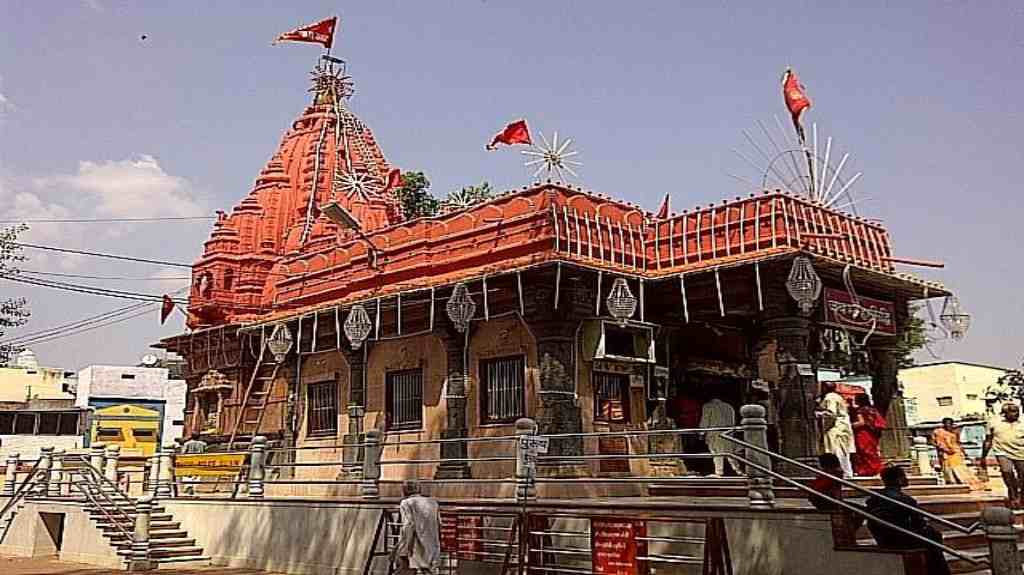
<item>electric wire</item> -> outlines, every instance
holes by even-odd
[[[0,340],[0,345],[5,345],[16,344],[23,340],[31,339],[37,337],[51,335],[65,329],[72,329],[98,321],[100,321],[135,311],[154,304],[147,302],[140,302],[84,318],[71,322],[28,333],[20,334],[6,339]]]
[[[185,263],[165,261],[106,253],[47,246],[17,242],[13,242],[10,244],[17,247],[59,252],[118,260],[186,268],[191,269],[193,265]]]
[[[68,219],[33,219],[11,220],[0,220],[0,224],[9,224],[65,223],[126,223],[149,222],[180,221],[215,220],[218,216],[182,216],[178,217],[158,217],[114,218],[90,218]]]
[[[107,327],[149,314],[156,310],[158,304],[147,304],[144,309],[123,317],[82,327],[74,330],[66,331],[48,336],[41,336],[33,339],[20,342],[16,345],[23,346],[36,346],[98,329]]]
[[[132,300],[150,302],[163,302],[163,295],[109,289],[62,282],[44,280],[35,278],[21,277],[11,274],[0,276],[0,277],[9,281],[82,293]],[[176,299],[172,298],[173,303],[186,304],[186,300],[180,298]]]
[[[118,281],[170,281],[191,280],[190,276],[151,276],[139,277],[117,276],[103,276],[72,274],[68,273],[50,272],[33,270],[19,269],[20,274],[38,275],[80,279],[105,280]]]

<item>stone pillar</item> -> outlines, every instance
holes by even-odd
[[[539,369],[539,389],[540,407],[537,419],[540,434],[578,433],[582,431],[582,415],[576,399],[576,366],[573,352],[575,323],[568,325],[549,325],[543,330],[537,330],[531,325],[537,338]],[[583,446],[582,437],[551,439],[548,456],[570,456],[583,454]]]
[[[175,481],[173,468],[174,462],[175,447],[172,445],[164,445],[160,452],[158,475],[155,494],[157,498],[169,498],[173,495]]]
[[[33,492],[42,497],[48,496],[49,487],[49,483],[51,479],[51,472],[53,461],[54,446],[40,448],[40,454],[38,463],[37,474],[39,485],[38,491],[33,487]]]
[[[379,483],[381,476],[380,459],[381,461],[383,434],[378,430],[371,430],[365,434],[366,449],[362,467],[362,482],[360,486],[360,494],[363,499],[380,499]]]
[[[811,323],[808,319],[800,317],[784,317],[764,321],[764,328],[768,336],[774,339],[777,345],[776,358],[779,368],[778,401],[778,424],[781,455],[815,466],[820,442],[820,435],[815,416],[815,399],[818,393],[817,371],[811,363],[808,347]],[[798,470],[779,465],[785,473],[793,473]],[[810,373],[801,374],[800,366],[812,368]]]
[[[1019,575],[1021,571],[1021,562],[1018,547],[1018,536],[1015,524],[1016,522],[1012,511],[1004,507],[987,507],[982,511],[981,520],[984,525],[989,547],[990,568],[992,575]]]
[[[133,539],[130,550],[128,571],[148,571],[156,568],[150,559],[150,535],[151,513],[154,497],[150,495],[145,495],[136,501],[136,509],[137,513],[135,517]]]
[[[536,422],[528,418],[521,418],[515,422],[515,433],[517,437],[516,450],[515,478],[516,482],[516,500],[520,502],[537,499],[536,482],[537,461],[525,448],[523,440],[532,437],[536,436],[538,428]]]
[[[90,465],[98,474],[103,474],[105,469],[105,455],[106,445],[103,443],[93,443],[90,449]]]
[[[918,475],[931,477],[935,475],[935,471],[932,465],[930,456],[933,449],[928,443],[925,437],[918,436],[913,438],[913,466],[914,470]]]
[[[896,356],[895,337],[871,337],[868,342],[872,379],[871,395],[874,405],[886,418],[888,424],[882,435],[881,446],[882,457],[890,459],[910,457],[910,440],[898,382],[898,369]]]
[[[157,453],[147,459],[146,472],[146,477],[143,489],[145,494],[155,494],[158,478],[158,474],[160,466],[159,462],[160,460],[159,454]]]
[[[264,495],[265,463],[266,459],[266,447],[267,439],[263,436],[255,436],[250,445],[250,465],[248,477],[248,494],[249,498],[262,498]]]
[[[766,410],[762,405],[742,405],[740,412],[744,441],[767,451],[767,427]],[[763,470],[747,465],[748,489],[748,496],[750,507],[758,509],[768,509],[774,507],[775,500],[771,476]],[[747,446],[745,450],[745,460],[771,471],[772,465],[771,457],[767,454]]]
[[[104,474],[107,480],[116,485],[118,484],[118,467],[120,452],[120,446],[115,444],[111,444],[106,447],[106,465]]]
[[[349,445],[360,444],[364,442],[364,422],[366,406],[366,359],[368,357],[370,341],[364,341],[360,349],[354,350],[343,347],[342,352],[349,367],[349,388],[347,412],[348,416],[348,431],[342,438],[343,445]],[[351,476],[358,473],[360,463],[363,458],[364,448],[359,446],[343,447],[342,459],[343,463],[343,472]]]
[[[16,490],[17,476],[17,469],[20,463],[20,453],[9,453],[6,460],[5,473],[3,488],[0,494],[5,497],[9,497],[13,496]]]
[[[468,437],[467,396],[469,384],[468,347],[472,327],[467,328],[467,332],[458,332],[448,325],[440,335],[445,347],[447,360],[447,380],[445,400],[446,404],[446,427],[441,433],[441,439],[450,440],[440,444],[441,459],[446,460],[438,466],[434,477],[438,479],[456,479],[469,478],[471,474],[469,463],[463,460],[468,459],[468,445],[466,441],[457,441]]]

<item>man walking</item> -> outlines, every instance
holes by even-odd
[[[819,402],[819,407],[825,429],[823,440],[825,452],[833,454],[838,460],[843,478],[848,478],[853,476],[850,454],[855,450],[853,431],[849,414],[849,405],[844,397],[838,393],[836,383],[831,381],[821,383],[822,396]]]
[[[392,561],[397,559],[399,564],[399,572],[405,575],[414,573],[420,575],[436,573],[440,557],[440,514],[437,502],[431,498],[421,494],[419,481],[409,480],[403,483],[403,499],[400,504],[401,527],[399,540],[392,554]]]
[[[994,420],[990,423],[987,435],[983,445],[982,454],[979,464],[983,477],[987,477],[986,459],[991,450],[996,456],[1004,482],[1007,487],[1009,506],[1014,509],[1021,508],[1024,503],[1021,492],[1021,480],[1024,476],[1024,424],[1020,420],[1020,406],[1008,403],[1001,408],[1002,420]]]

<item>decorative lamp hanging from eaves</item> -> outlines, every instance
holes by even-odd
[[[637,306],[637,299],[631,292],[626,279],[622,278],[616,278],[606,300],[606,304],[609,312],[620,324],[625,325],[627,320],[631,318],[635,313]]]
[[[455,286],[451,295],[446,305],[446,310],[457,331],[464,332],[468,329],[469,324],[475,313],[476,309],[476,305],[471,296],[467,287],[464,283],[460,283]]]
[[[345,321],[343,329],[345,334],[354,350],[360,349],[363,343],[367,338],[373,326],[373,325],[367,312],[361,304],[357,304],[352,307]]]
[[[942,324],[949,334],[951,338],[958,341],[963,339],[966,335],[971,323],[971,315],[964,311],[958,297],[951,295],[946,298],[939,317]]]
[[[287,327],[284,323],[277,323],[267,341],[267,346],[277,363],[281,363],[286,357],[293,346],[294,340],[292,335]]]
[[[786,288],[789,294],[797,303],[800,310],[804,315],[809,315],[816,305],[822,291],[822,283],[809,258],[803,256],[799,256],[794,259],[786,284]]]

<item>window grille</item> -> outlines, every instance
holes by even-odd
[[[481,423],[508,423],[525,416],[525,358],[521,355],[484,360],[480,362],[481,396]]]
[[[329,435],[337,433],[338,398],[336,381],[316,383],[307,385],[307,422],[309,435]]]
[[[422,371],[418,369],[387,372],[386,377],[386,406],[387,430],[393,430],[421,429],[422,425]]]
[[[593,372],[593,383],[595,399],[594,403],[595,407],[594,420],[612,423],[629,423],[629,375],[599,372]]]

